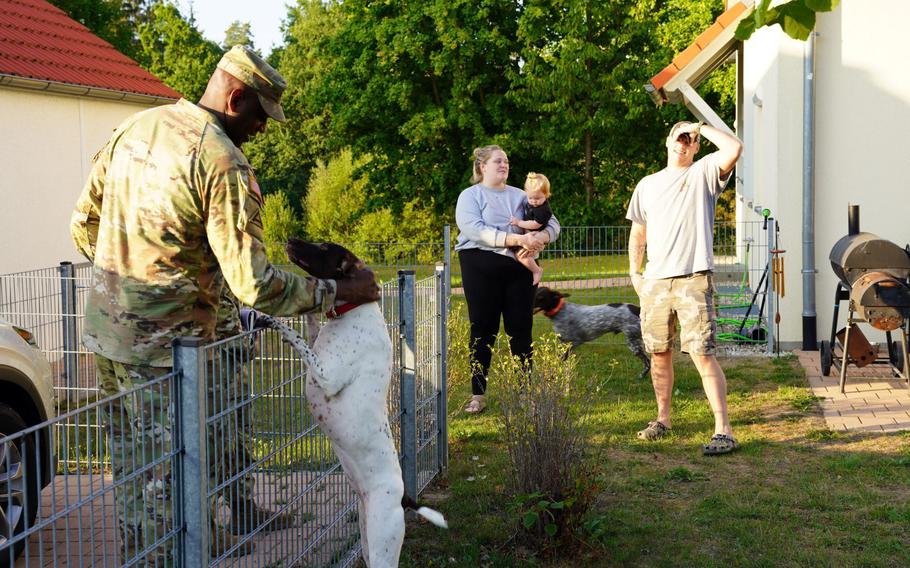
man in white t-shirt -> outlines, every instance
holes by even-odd
[[[629,245],[630,274],[633,286],[641,301],[641,324],[644,343],[652,358],[651,374],[658,407],[657,418],[637,434],[640,439],[655,440],[667,434],[672,427],[670,415],[674,378],[672,353],[677,321],[681,328],[681,349],[690,355],[699,373],[715,419],[714,436],[703,448],[705,456],[730,453],[739,446],[733,436],[727,411],[725,375],[716,358],[716,318],[714,306],[713,259],[713,228],[717,198],[726,185],[743,148],[739,139],[711,126],[683,121],[674,125],[666,141],[667,167],[642,179],[635,189],[626,216],[632,223]],[[696,161],[702,136],[714,144],[718,150]],[[646,271],[641,272],[646,249],[648,260]]]

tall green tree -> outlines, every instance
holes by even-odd
[[[645,95],[642,85],[709,25],[722,9],[721,3],[711,0],[629,0],[603,3],[590,0],[526,0],[518,28],[522,66],[511,78],[511,97],[533,119],[522,126],[520,140],[529,145],[528,154],[537,157],[538,169],[550,176],[554,189],[554,206],[564,223],[613,223],[621,220],[632,189],[641,177],[663,167],[665,157],[662,142],[669,124],[687,115],[685,109],[674,105],[656,109]]]
[[[524,64],[512,78],[512,95],[518,104],[536,117],[523,128],[521,139],[530,145],[533,155],[539,156],[540,169],[551,177],[557,197],[554,203],[564,222],[576,222],[602,216],[603,212],[618,211],[625,192],[610,191],[605,187],[619,183],[620,190],[627,187],[638,168],[617,167],[628,155],[639,156],[649,123],[637,123],[638,135],[629,137],[627,123],[628,106],[639,101],[624,97],[630,70],[640,71],[642,58],[653,49],[651,35],[656,22],[651,12],[640,9],[642,2],[623,2],[603,3],[586,0],[532,0],[526,3],[519,21],[519,37]]]
[[[639,178],[663,167],[666,157],[662,142],[670,124],[691,114],[679,104],[656,108],[641,87],[710,24],[723,9],[721,0],[620,0],[603,4],[588,0],[431,0],[419,3],[348,0],[343,3],[302,0],[289,14],[285,45],[269,57],[290,82],[284,101],[288,124],[269,127],[269,131],[245,147],[266,192],[281,190],[299,202],[315,162],[350,147],[354,157],[371,156],[355,177],[367,180],[365,214],[390,206],[397,217],[409,203],[433,204],[437,212],[451,215],[459,191],[469,183],[472,147],[500,142],[512,159],[512,183],[519,186],[529,169],[546,173],[554,183],[554,206],[563,223],[604,223],[622,220],[629,196]],[[735,84],[731,68],[716,73],[699,91],[731,123]]]
[[[135,42],[138,47],[138,36],[137,31],[140,25],[148,23],[151,17],[150,14],[151,7],[160,0],[121,0],[122,11],[125,15],[129,26],[132,31],[134,37],[136,38]],[[190,21],[193,21],[191,16]]]
[[[242,22],[236,19],[230,25],[225,32],[225,38],[221,46],[224,51],[229,50],[236,45],[243,45],[255,50],[251,27],[249,22]]]
[[[66,12],[70,17],[85,26],[96,35],[111,44],[119,51],[134,59],[139,45],[133,32],[134,28],[131,24],[130,13],[126,8],[126,4],[121,0],[48,0],[52,4]]]
[[[197,101],[204,91],[208,80],[222,54],[217,44],[204,38],[191,22],[185,19],[174,5],[166,2],[158,2],[150,8],[148,22],[139,26],[138,32],[141,50],[136,58],[144,68],[158,77],[189,100]]]
[[[332,148],[343,148],[343,142],[333,141],[328,130],[332,114],[325,101],[314,93],[323,87],[321,81],[335,61],[326,50],[326,43],[341,29],[342,15],[336,3],[319,0],[300,0],[289,11],[285,26],[285,45],[270,54],[269,61],[286,79],[288,86],[282,98],[287,122],[281,125],[271,122],[263,135],[258,136],[244,146],[244,152],[256,169],[263,192],[284,191],[295,209],[300,212],[312,170],[319,159],[326,160],[333,153]]]
[[[509,135],[522,120],[508,96],[508,72],[518,67],[515,39],[519,0],[429,0],[422,2],[378,2],[374,0],[348,0],[339,6],[342,13],[341,28],[326,42],[331,64],[314,89],[317,100],[329,110],[330,147],[350,146],[356,155],[372,155],[368,173],[371,203],[399,207],[415,198],[427,203],[434,196],[442,211],[451,207],[460,189],[467,186],[471,168],[470,155],[472,147],[500,140],[508,147]]]

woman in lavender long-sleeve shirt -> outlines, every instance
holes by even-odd
[[[457,202],[456,217],[459,233],[455,249],[459,254],[463,286],[468,309],[471,330],[472,398],[465,411],[471,413],[481,412],[485,407],[486,377],[490,364],[493,346],[502,317],[505,331],[510,338],[510,351],[514,355],[530,361],[533,302],[536,287],[532,283],[533,276],[516,258],[512,247],[520,247],[518,254],[533,254],[557,238],[561,227],[555,217],[539,232],[525,234],[517,233],[522,230],[509,224],[512,217],[521,218],[526,196],[522,190],[506,185],[509,171],[508,157],[500,147],[492,145],[474,149],[473,185],[462,191]]]

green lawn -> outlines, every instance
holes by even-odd
[[[584,256],[571,256],[561,252],[549,252],[545,251],[539,262],[544,269],[544,282],[619,277],[628,275],[628,257],[624,254],[608,254]],[[384,282],[396,278],[399,268],[379,265],[370,266],[377,275],[379,280]],[[458,253],[453,252],[452,265],[452,286],[457,288],[461,286],[460,266],[458,260]],[[433,266],[423,265],[417,265],[411,268],[415,270],[418,279],[431,275],[434,271]]]
[[[490,376],[490,408],[481,416],[468,416],[458,411],[470,394],[465,384],[450,395],[450,464],[446,475],[422,496],[447,515],[451,529],[445,532],[425,524],[410,521],[401,566],[718,566],[910,566],[910,434],[866,435],[829,432],[794,357],[722,359],[728,377],[731,418],[742,449],[733,455],[711,458],[701,456],[700,445],[709,439],[714,424],[697,375],[689,361],[678,357],[673,433],[668,439],[650,443],[636,440],[634,433],[654,417],[655,407],[650,382],[637,379],[640,366],[622,346],[599,344],[579,348],[578,374],[601,385],[592,395],[596,411],[589,434],[596,450],[592,457],[598,496],[587,522],[588,530],[556,558],[541,558],[516,543],[517,517],[508,512],[510,467],[501,439],[496,396],[496,376]],[[548,331],[548,321],[537,315],[536,332]]]

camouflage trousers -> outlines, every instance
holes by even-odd
[[[714,283],[712,273],[707,271],[684,276],[661,279],[647,279],[643,281],[640,292],[642,338],[648,353],[660,353],[672,349],[676,334],[677,322],[681,328],[680,343],[683,352],[700,355],[710,355],[715,353],[717,329],[714,301]]]
[[[174,535],[179,529],[173,508],[174,460],[171,456],[175,446],[172,434],[174,410],[171,404],[170,389],[177,386],[168,376],[173,369],[119,363],[95,354],[99,385],[105,396],[118,395],[102,408],[113,472],[117,520],[120,531],[121,564],[138,559],[141,566],[169,567],[174,565]],[[206,376],[208,416],[220,416],[206,427],[209,469],[209,488],[222,487],[217,496],[212,498],[210,516],[212,530],[216,525],[216,505],[221,500],[233,509],[253,500],[254,481],[248,472],[252,463],[250,432],[252,428],[243,407],[230,412],[239,401],[248,400],[247,388],[236,371],[216,368]]]

